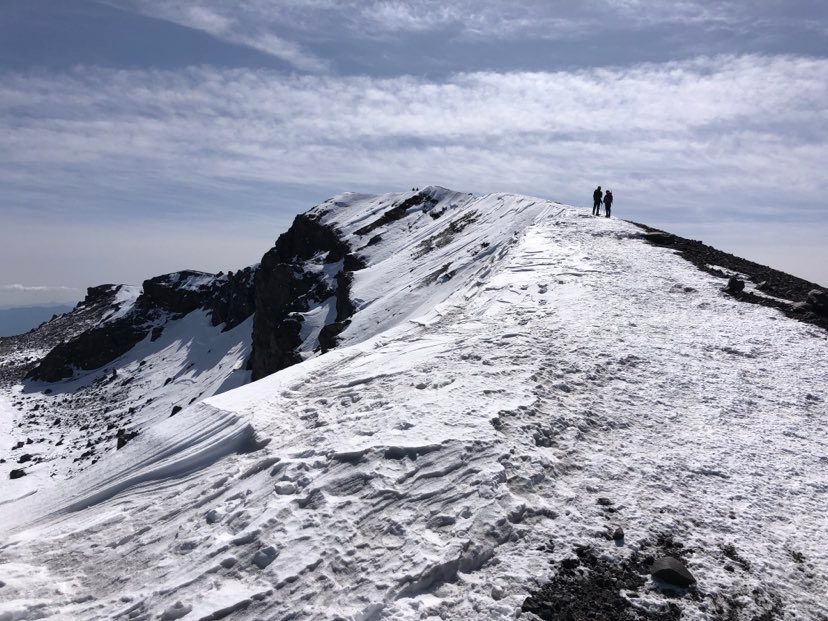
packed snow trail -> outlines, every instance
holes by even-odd
[[[485,269],[457,286],[458,292],[415,320],[207,401],[201,408],[206,428],[215,417],[255,431],[255,450],[236,451],[170,478],[150,480],[83,509],[47,517],[66,502],[56,494],[51,505],[30,498],[0,507],[0,522],[29,507],[26,519],[48,516],[16,531],[0,544],[1,618],[61,618],[468,619],[515,619],[528,592],[546,581],[576,546],[589,546],[609,557],[622,557],[667,533],[693,551],[687,563],[698,581],[698,596],[670,599],[650,585],[629,598],[642,615],[678,603],[687,619],[751,619],[771,610],[779,618],[826,619],[828,441],[825,370],[828,362],[825,333],[762,307],[743,304],[720,292],[723,281],[701,272],[668,250],[645,244],[631,223],[587,216],[585,210],[549,208]],[[619,546],[604,535],[623,526],[626,540]],[[138,439],[127,450],[148,450]]]

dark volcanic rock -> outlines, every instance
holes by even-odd
[[[523,603],[522,611],[533,613],[545,621],[613,621],[634,620],[675,621],[681,618],[681,610],[674,604],[666,601],[662,609],[635,609],[622,592],[634,593],[645,585],[641,561],[636,555],[616,560],[611,560],[597,554],[589,548],[578,548],[576,552],[577,558],[564,559],[559,565],[557,572],[550,582],[531,594]]]
[[[824,317],[828,316],[828,292],[820,289],[813,289],[808,293],[806,303],[812,311]]]
[[[247,267],[236,272],[230,272],[219,280],[219,285],[214,287],[207,305],[214,326],[225,324],[224,331],[231,330],[251,316],[255,309],[255,298],[254,287],[256,268]]]
[[[745,282],[742,280],[735,277],[730,277],[727,284],[726,289],[729,293],[736,294],[740,293],[744,290],[745,286]]]
[[[140,434],[136,431],[128,431],[125,429],[118,429],[116,436],[116,450],[120,450],[122,448],[132,439],[133,439]]]
[[[381,216],[369,224],[355,231],[356,235],[363,236],[382,226],[403,218],[411,208],[423,205],[429,207],[439,202],[433,197],[428,189],[426,189],[403,201],[387,211]]]
[[[656,560],[651,567],[650,572],[653,577],[668,583],[679,587],[686,588],[695,583],[695,579],[682,562],[675,558],[669,556],[665,556]]]
[[[10,471],[9,478],[12,479],[18,479],[26,475],[25,471],[21,469],[14,469]]]
[[[25,349],[49,350],[63,342],[70,340],[99,323],[103,317],[111,311],[117,295],[121,288],[117,285],[102,285],[88,289],[87,296],[71,312],[62,314],[24,334],[10,337],[0,337],[0,359],[6,359],[6,355],[18,350]],[[39,363],[36,358],[24,358],[13,356],[9,362],[0,366],[0,384],[7,385],[20,382]]]
[[[75,368],[86,370],[100,368],[126,352],[141,340],[146,334],[140,326],[132,325],[124,320],[101,328],[94,328],[81,334],[72,340],[58,345],[50,351],[28,375],[32,379],[52,382],[71,377]]]
[[[264,569],[273,562],[278,555],[278,551],[272,546],[268,546],[257,551],[252,559],[252,563],[261,569]]]
[[[302,319],[299,314],[310,309],[314,305],[335,295],[336,301],[336,316],[334,322],[323,327],[319,339],[321,350],[326,351],[336,345],[336,337],[347,325],[347,321],[354,311],[350,298],[351,271],[364,268],[363,260],[351,253],[349,246],[335,229],[320,222],[318,214],[302,214],[297,216],[289,230],[280,236],[273,248],[263,256],[255,281],[255,315],[253,329],[253,348],[250,365],[253,381],[301,361],[297,348],[301,343],[300,338]],[[342,260],[342,265],[332,284],[326,280],[323,274],[306,271],[303,263],[324,253],[324,264],[334,264]]]

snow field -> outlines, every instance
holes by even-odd
[[[687,619],[716,619],[715,604],[739,601],[741,618],[750,619],[778,604],[786,618],[823,618],[826,610],[826,408],[826,336],[820,330],[787,319],[771,309],[739,303],[721,292],[722,281],[697,270],[668,250],[645,245],[628,222],[587,216],[582,211],[504,195],[461,201],[451,194],[457,216],[475,209],[491,240],[486,248],[477,227],[414,261],[423,241],[445,229],[388,235],[365,274],[358,273],[353,292],[365,304],[344,335],[350,345],[186,409],[77,478],[65,495],[45,487],[39,496],[0,506],[0,522],[20,525],[0,546],[0,577],[5,583],[0,612],[12,618],[163,618],[372,619],[515,619],[529,590],[543,583],[577,545],[589,545],[608,557],[618,557],[664,533],[693,550],[688,565],[698,580],[700,597],[678,599]],[[332,214],[349,230],[365,225],[365,202],[389,200],[356,196]],[[661,611],[669,600],[650,587],[630,601],[643,610]],[[454,277],[417,286],[449,260]],[[626,531],[622,546],[603,536],[619,525]]]
[[[175,407],[184,408],[205,398],[247,383],[251,374],[243,368],[250,350],[251,318],[225,333],[210,324],[210,320],[203,311],[196,311],[178,320],[169,322],[161,336],[154,342],[149,336],[123,356],[104,368],[79,375],[75,378],[54,384],[36,383],[16,387],[5,395],[6,402],[24,400],[30,413],[20,416],[10,405],[8,411],[18,417],[23,424],[13,436],[31,438],[37,442],[23,449],[39,458],[24,465],[28,475],[11,486],[0,487],[0,498],[7,494],[18,495],[23,488],[37,488],[48,476],[62,480],[98,461],[116,447],[116,428],[140,432],[169,417]],[[90,441],[94,447],[93,455],[88,453]],[[110,427],[105,433],[94,430]],[[5,463],[8,469],[17,466]]]

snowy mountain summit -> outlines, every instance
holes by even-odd
[[[227,275],[180,271],[132,286],[95,287],[80,306],[21,337],[0,340],[0,620],[23,619],[658,619],[828,619],[828,535],[826,295],[812,284],[657,230],[540,199],[506,194],[475,196],[430,186],[422,191],[374,196],[344,193],[300,215],[257,265]]]

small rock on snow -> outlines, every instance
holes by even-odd
[[[182,618],[191,612],[192,606],[188,604],[184,604],[179,601],[165,610],[160,617],[160,621],[173,621]]]
[[[650,572],[653,577],[669,584],[685,588],[696,582],[694,577],[682,562],[673,557],[667,556],[658,559],[653,563]]]
[[[278,555],[278,551],[272,546],[266,547],[257,551],[252,560],[253,564],[254,564],[261,569],[263,569],[273,562]]]

